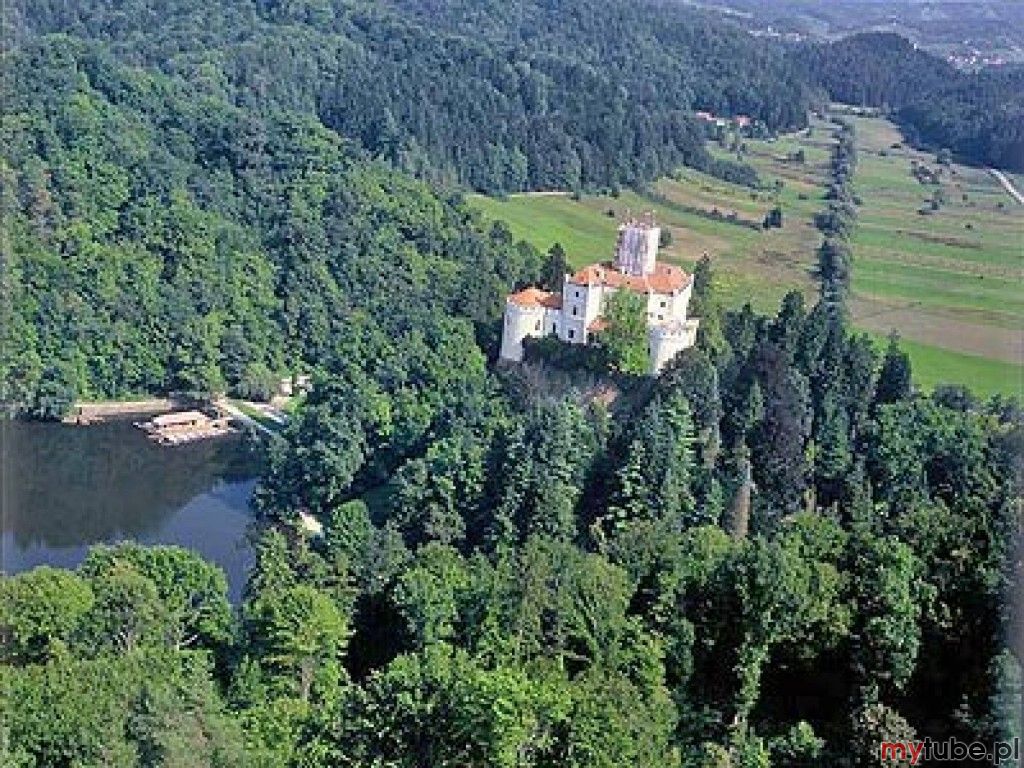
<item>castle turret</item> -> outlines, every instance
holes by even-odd
[[[510,295],[506,301],[500,358],[517,362],[523,359],[523,340],[528,337],[541,337],[558,331],[558,320],[561,314],[561,296],[556,294],[531,287]]]
[[[699,318],[690,318],[683,321],[676,321],[660,325],[650,325],[648,336],[650,369],[651,374],[656,375],[679,353],[695,344],[699,322]]]

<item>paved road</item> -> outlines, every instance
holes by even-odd
[[[1006,190],[1016,201],[1019,205],[1024,205],[1024,194],[1017,190],[1011,181],[1004,173],[997,169],[993,168],[988,168],[989,172],[999,181]]]

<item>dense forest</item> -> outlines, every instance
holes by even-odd
[[[250,111],[282,108],[315,114],[328,127],[360,141],[371,154],[388,159],[404,170],[436,180],[453,180],[490,193],[543,188],[605,187],[651,179],[684,163],[709,164],[693,108],[755,115],[774,131],[806,124],[807,91],[781,52],[730,27],[712,24],[699,15],[677,7],[639,5],[621,0],[596,5],[582,0],[553,4],[530,1],[439,4],[415,0],[381,4],[337,0],[314,2],[178,2],[170,4],[142,0],[126,3],[91,0],[79,4],[15,2],[7,15],[16,40],[54,31],[106,42],[121,62],[150,66],[187,83],[200,93],[219,96]]]
[[[1024,69],[988,70],[977,73],[960,72],[948,63],[914,46],[907,40],[895,34],[867,33],[846,38],[831,44],[805,47],[793,56],[801,62],[810,80],[825,88],[834,100],[852,104],[882,108],[898,122],[912,143],[950,150],[967,162],[1020,171],[1024,169]]]
[[[2,185],[7,236],[0,398],[36,416],[60,415],[75,397],[104,397],[172,390],[200,394],[229,390],[255,398],[267,394],[278,372],[299,370],[332,352],[341,329],[363,323],[395,336],[485,338],[489,348],[506,289],[535,275],[540,257],[526,246],[513,244],[503,227],[486,228],[454,197],[442,197],[421,183],[364,157],[359,149],[309,117],[285,112],[256,113],[233,105],[215,95],[197,97],[184,82],[121,65],[102,48],[61,36],[24,47],[12,65],[15,88],[5,101],[11,112],[3,127],[4,159]]]
[[[847,324],[851,230],[856,224],[852,126],[836,122],[831,184],[819,215],[821,300],[811,306],[792,292],[772,316],[721,307],[710,260],[697,264],[691,313],[702,319],[698,343],[656,378],[631,374],[643,324],[622,321],[585,360],[555,348],[523,366],[494,365],[505,292],[565,274],[561,249],[542,254],[470,212],[460,190],[607,187],[649,179],[683,162],[708,163],[692,109],[749,113],[774,130],[801,125],[814,95],[799,59],[693,11],[658,2],[273,2],[11,2],[0,133],[0,279],[0,401],[31,417],[59,417],[74,399],[172,391],[266,396],[282,372],[314,371],[313,388],[280,435],[266,438],[250,539],[256,559],[240,606],[229,605],[224,574],[192,553],[172,547],[97,546],[75,571],[41,568],[0,580],[0,757],[17,768],[152,766],[422,766],[775,768],[878,765],[878,741],[925,737],[991,741],[1020,733],[1022,607],[1022,415],[1018,403],[946,387],[920,394],[896,338],[884,350]],[[913,90],[884,84],[857,100],[911,109]],[[299,524],[300,511],[322,523],[321,536]],[[841,89],[836,72],[815,83]]]

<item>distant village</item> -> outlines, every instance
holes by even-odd
[[[718,116],[708,111],[698,111],[694,113],[697,119],[714,125],[721,128],[732,126],[742,130],[751,128],[754,123],[754,119],[747,115],[737,115],[729,117]]]

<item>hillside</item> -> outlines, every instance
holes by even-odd
[[[990,165],[1011,170],[1024,170],[1024,69],[1016,67],[986,69],[978,72],[961,72],[945,61],[920,49],[901,36],[889,33],[864,33],[825,44],[801,46],[790,53],[794,63],[803,69],[807,81],[819,84],[835,101],[884,109],[898,122],[910,143],[937,151],[941,149],[950,150],[961,159],[975,165]]]
[[[998,745],[1019,734],[1024,667],[1022,413],[1004,348],[1024,309],[1013,284],[1021,212],[988,175],[956,164],[961,145],[937,156],[898,146],[890,122],[821,112],[826,94],[788,49],[670,0],[205,0],[14,0],[4,8],[0,139],[0,405],[20,429],[0,429],[0,518],[47,479],[78,472],[88,495],[69,483],[46,526],[124,511],[110,484],[129,473],[141,503],[161,504],[161,472],[134,460],[130,443],[62,439],[76,425],[54,424],[78,400],[179,393],[203,407],[223,395],[266,401],[286,374],[310,382],[275,428],[238,435],[260,475],[232,490],[237,550],[252,561],[234,594],[220,565],[182,547],[119,541],[103,525],[69,557],[0,577],[0,764],[26,768],[783,768],[877,765],[880,743],[952,739]],[[670,320],[700,317],[657,376],[647,375],[650,280],[632,268],[599,314],[593,345],[533,337],[521,365],[499,357],[508,294],[533,284],[556,289],[568,266],[609,254],[619,218],[652,207],[666,225],[665,257],[693,271],[663,270]],[[8,441],[36,427],[50,434],[35,452]],[[735,136],[741,122],[696,115],[696,110],[751,115],[749,135]],[[200,538],[227,506],[196,506]],[[917,70],[877,91],[912,95]],[[907,341],[880,338],[893,324],[906,329]],[[1007,147],[985,121],[976,133]],[[533,290],[531,310],[556,303]],[[545,332],[533,313],[524,328]]]
[[[122,65],[101,46],[54,36],[28,45],[9,61],[0,182],[5,203],[3,338],[0,347],[0,399],[12,410],[50,418],[64,414],[74,400],[178,391],[203,396],[226,390],[244,396],[267,397],[279,376],[329,358],[363,325],[395,335],[432,333],[439,351],[442,339],[491,339],[505,290],[536,272],[538,255],[514,245],[504,232],[487,230],[460,204],[372,159],[309,116],[272,110],[263,113],[239,107],[214,93],[197,97],[183,80]]]
[[[687,1],[690,5],[718,12],[756,34],[770,38],[837,39],[864,32],[890,32],[898,34],[938,57],[947,59],[966,69],[1022,63],[1024,59],[1024,8],[1020,4],[998,0],[932,0],[923,3],[912,0],[844,0],[832,3],[821,3],[814,0],[775,0],[769,4],[754,0],[723,0],[717,2]]]
[[[852,242],[854,257],[850,310],[854,324],[882,338],[895,329],[907,343],[919,384],[926,387],[955,382],[985,393],[1020,394],[1022,373],[1019,332],[1024,316],[1016,284],[1017,242],[1024,219],[1024,212],[987,172],[955,163],[939,167],[934,156],[905,146],[896,127],[882,118],[855,118],[860,159],[853,184],[863,202]],[[504,202],[478,197],[470,201],[489,216],[508,222],[513,232],[543,251],[559,241],[574,265],[607,256],[617,220],[629,211],[653,210],[672,233],[672,242],[662,250],[663,257],[691,268],[705,251],[712,257],[725,305],[737,308],[747,301],[763,311],[775,306],[786,291],[798,287],[810,301],[818,294],[816,250],[822,237],[813,224],[828,183],[829,123],[812,120],[811,130],[770,141],[747,139],[742,161],[755,167],[767,189],[755,191],[686,168],[653,184],[643,195],[624,191],[619,197],[585,196],[577,202],[569,197],[517,196]],[[767,231],[754,227],[776,203],[784,210],[784,227]],[[946,169],[938,184],[922,184],[911,172],[914,166]],[[936,212],[929,209],[936,193],[945,201]],[[733,158],[731,153],[712,145],[714,154]],[[803,163],[790,159],[803,151]],[[725,220],[733,212],[739,221]]]
[[[486,192],[604,187],[650,179],[684,162],[702,162],[700,131],[690,116],[694,107],[755,115],[775,130],[802,125],[809,95],[779,51],[728,25],[686,9],[614,0],[599,7],[582,0],[561,4],[557,11],[537,0],[462,6],[409,0],[385,4],[340,0],[319,3],[249,2],[173,3],[138,0],[125,4],[96,0],[69,5],[16,1],[5,15],[11,37],[22,45],[36,36],[59,32],[104,43],[122,62],[153,67],[198,90],[257,111],[285,108],[317,116],[327,127],[359,141],[369,152],[409,172],[441,182],[458,182]],[[472,20],[488,19],[481,35]]]

